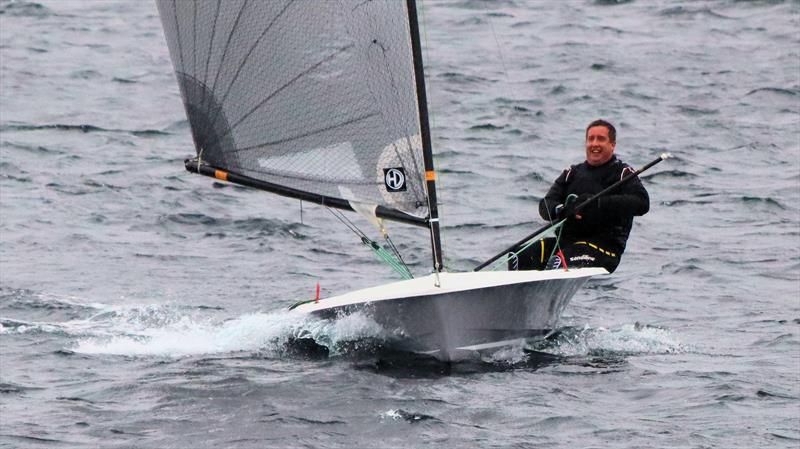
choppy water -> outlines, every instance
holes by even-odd
[[[800,3],[796,1],[447,1],[423,3],[427,77],[435,147],[441,174],[446,260],[451,269],[469,269],[536,226],[536,202],[562,168],[581,159],[583,126],[601,115],[619,124],[618,155],[638,166],[666,150],[677,156],[645,176],[654,207],[637,221],[621,269],[578,293],[566,311],[560,336],[527,352],[515,347],[488,360],[445,366],[380,350],[381,330],[363,316],[337,322],[312,321],[283,310],[293,299],[310,297],[318,280],[325,296],[394,279],[324,210],[305,206],[301,220],[298,202],[226,185],[184,172],[182,159],[194,152],[154,4],[135,1],[0,1],[0,446],[22,447],[797,447],[800,442]],[[418,274],[429,266],[425,236],[398,224],[392,231]],[[328,355],[289,343],[296,337],[313,337],[331,349]]]

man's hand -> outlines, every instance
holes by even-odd
[[[584,216],[589,216],[594,217],[598,215],[600,211],[599,206],[601,198],[597,198],[589,203],[581,209],[580,213]],[[587,193],[579,195],[575,202],[576,207],[584,203],[594,196],[594,194]],[[580,218],[577,214],[576,217]]]
[[[562,219],[574,217],[575,219],[579,220],[583,219],[583,215],[592,215],[598,210],[598,199],[582,208],[580,212],[576,213],[575,209],[593,196],[593,194],[585,193],[576,197],[571,201],[567,200],[568,206],[560,205],[556,206],[555,211],[556,216],[558,219]]]

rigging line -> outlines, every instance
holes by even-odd
[[[513,258],[518,258],[521,253],[537,242],[545,238],[546,237],[542,237],[552,230],[556,240],[552,250],[547,259],[548,260],[560,249],[560,238],[564,222],[563,220],[556,223],[556,219],[552,217],[545,197],[543,200],[547,209],[548,221],[555,224],[536,235],[531,237],[527,242],[518,248],[515,248],[515,251],[511,251],[504,256],[500,258],[490,266],[489,271],[494,271],[498,269],[504,264]]]
[[[254,107],[227,129],[225,133],[221,134],[218,138],[220,140],[232,132],[234,128],[235,128],[243,122],[250,116],[278,94],[291,85],[299,79],[305,76],[320,66],[332,59],[339,54],[353,47],[353,44],[343,47],[315,64],[299,74],[268,96],[262,100],[259,104]]]
[[[221,2],[221,0],[216,3],[217,5],[213,22],[212,29],[211,37],[209,41],[208,53],[206,59],[203,80],[203,86],[206,92],[211,93],[208,89],[206,83],[207,83],[209,63],[211,57],[212,51],[215,35],[217,20],[218,19]],[[207,95],[203,95],[203,104],[206,105],[205,112],[207,117],[209,111],[207,99]]]
[[[489,271],[495,271],[505,264],[511,259],[516,258],[524,251],[544,238],[543,236],[552,231],[554,235],[561,230],[564,221],[561,221],[548,228],[534,236],[521,246],[518,247],[516,251],[510,251],[502,257],[493,262],[489,267]],[[548,258],[552,256],[555,252],[554,250]]]
[[[229,94],[231,89],[236,82],[242,70],[248,61],[251,55],[262,39],[266,34],[289,7],[293,4],[295,0],[290,0],[276,16],[272,20],[263,31],[244,57],[241,64],[238,67],[222,98],[218,103],[220,107],[217,110],[211,123],[210,127],[213,128],[219,116],[223,106]]]
[[[499,41],[496,34],[495,29],[488,14],[486,17],[487,22],[488,22],[493,35],[494,40],[498,51],[498,55],[500,59],[501,65],[503,69],[503,74],[507,82],[510,82],[508,75],[506,66],[505,62]]]
[[[410,270],[407,265],[404,261],[399,251],[387,233],[384,237],[387,242],[392,250],[394,254],[401,263],[405,270],[409,272],[410,275]]]
[[[552,257],[557,251],[561,251],[562,249],[560,246],[560,238],[563,230],[563,226],[559,226],[555,231],[556,237],[556,241],[553,249],[548,259]],[[564,205],[565,208],[570,206],[572,203],[576,202],[578,197],[574,194],[569,194],[566,199]],[[563,261],[563,262],[566,267],[566,261]],[[548,211],[548,217],[550,214],[549,209]]]
[[[413,274],[403,260],[390,238],[386,234],[385,238],[389,242],[395,253],[397,260],[392,259],[392,255],[371,239],[340,211],[325,207],[341,222],[349,229],[357,235],[365,245],[369,246],[376,254],[381,259],[397,272],[404,278],[409,279],[413,278]]]
[[[264,142],[257,144],[231,150],[230,153],[236,153],[260,148],[268,146],[276,145],[285,143],[311,136],[342,127],[379,115],[378,113],[374,112],[368,114],[322,128],[306,132],[306,133],[277,140]]]
[[[360,237],[364,237],[365,235],[361,230],[352,224],[352,223],[341,211],[333,209],[327,206],[325,206],[328,211],[341,222],[349,229],[355,233]]]
[[[336,211],[329,207],[325,206],[325,208],[349,229],[362,239],[367,238],[366,234],[365,234],[356,226],[348,219],[347,219],[341,211]]]

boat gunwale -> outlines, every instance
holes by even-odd
[[[381,301],[419,297],[462,292],[482,288],[489,288],[517,284],[542,281],[575,279],[592,276],[608,274],[605,269],[597,267],[564,270],[526,271],[468,272],[443,272],[409,280],[404,280],[356,290],[339,295],[306,302],[297,306],[294,310],[306,313],[310,313],[338,307]]]

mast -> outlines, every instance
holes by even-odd
[[[434,270],[439,273],[443,269],[438,209],[435,184],[436,176],[433,163],[428,115],[424,73],[416,6],[415,0],[407,0],[407,5],[414,66],[418,108],[422,141],[425,175],[429,206],[429,222]]]

